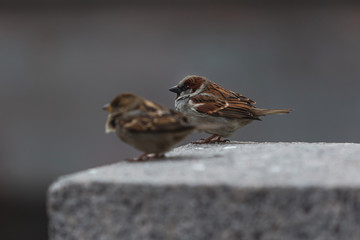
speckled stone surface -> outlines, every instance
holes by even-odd
[[[188,144],[175,149],[166,155],[168,159],[137,163],[122,162],[62,177],[51,186],[48,193],[48,206],[50,238],[54,240],[67,239],[116,239],[193,240],[271,239],[275,240],[308,239],[349,239],[360,240],[360,144],[348,143],[258,143],[233,142],[225,144],[201,145]]]

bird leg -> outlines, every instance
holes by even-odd
[[[231,141],[228,139],[221,139],[221,136],[217,136],[219,137],[211,142],[214,143],[219,142],[223,143]]]
[[[215,134],[209,137],[210,138],[199,140],[200,141],[191,142],[194,144],[200,144],[217,143],[222,143],[230,141],[227,139],[222,140],[221,138],[222,137]],[[218,137],[215,139],[213,138]]]
[[[206,139],[202,139],[197,141],[191,142],[194,144],[206,144],[211,142],[213,138],[216,138],[214,137],[219,136],[215,134]]]

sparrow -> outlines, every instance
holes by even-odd
[[[208,143],[225,142],[230,140],[222,140],[221,137],[229,137],[237,130],[245,126],[255,120],[262,120],[258,117],[274,114],[285,114],[290,113],[293,109],[262,109],[254,106],[255,101],[235,92],[226,89],[202,76],[190,75],[184,78],[175,86],[168,90],[177,94],[175,102],[175,106],[176,110],[188,116],[191,123],[196,124],[212,124],[216,123],[223,127],[220,127],[206,130],[204,131],[212,135],[208,138],[194,143]]]
[[[172,110],[136,95],[132,93],[122,93],[117,96],[109,103],[103,106],[103,110],[109,112],[105,126],[105,133],[115,132],[121,140],[139,150],[145,153],[139,157],[131,160],[142,161],[152,158],[163,158],[165,152],[171,150],[173,146],[182,140],[197,128],[189,122],[187,117],[183,114]]]

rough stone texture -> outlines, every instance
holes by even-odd
[[[188,145],[177,148],[168,154],[168,159],[141,163],[120,162],[112,165],[89,170],[63,177],[50,187],[48,195],[49,230],[51,240],[69,239],[104,240],[110,239],[133,240],[226,240],[259,239],[270,240],[285,240],[300,239],[323,240],[341,239],[345,240],[360,239],[360,144],[346,143],[248,143],[232,142],[227,144],[203,145]]]

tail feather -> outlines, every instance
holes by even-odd
[[[292,109],[264,109],[257,108],[253,109],[253,112],[255,116],[262,116],[276,114],[287,114],[294,110]]]

